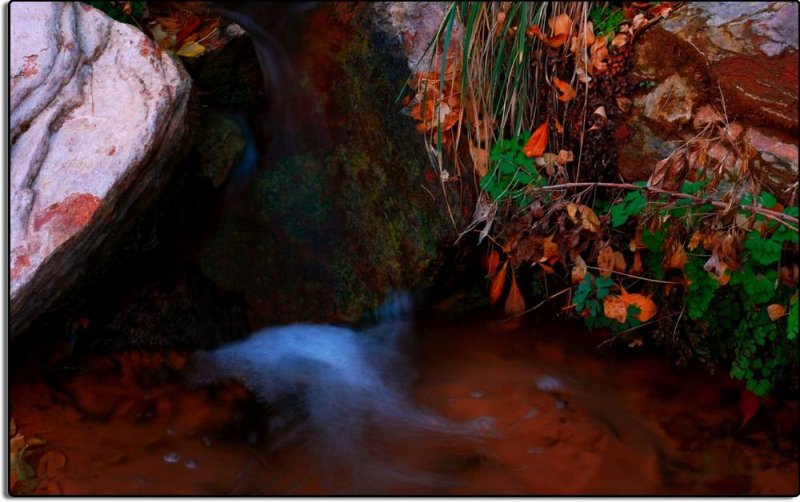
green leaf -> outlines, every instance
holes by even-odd
[[[787,338],[792,341],[796,339],[798,334],[798,304],[797,297],[795,297],[790,306],[789,313],[787,320]]]
[[[762,192],[759,196],[759,203],[767,209],[772,209],[777,203],[777,199],[771,194],[767,192]]]
[[[762,265],[769,265],[777,262],[780,260],[782,248],[781,244],[771,239],[763,239],[758,231],[754,230],[748,233],[745,240],[745,248],[751,252],[751,258],[756,262]]]

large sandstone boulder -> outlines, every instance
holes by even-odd
[[[170,170],[184,134],[187,106],[191,82],[184,70],[135,27],[115,22],[99,11],[81,3],[17,2],[10,5],[10,332],[12,337],[65,291],[93,264],[86,262],[92,251],[115,234],[115,226],[125,218],[132,204],[154,197],[170,177]]]
[[[766,174],[764,182],[776,195],[789,194],[798,174],[798,4],[790,2],[697,2],[686,4],[643,34],[635,48],[634,79],[651,84],[634,99],[636,109],[628,126],[630,138],[619,146],[619,172],[627,180],[647,179],[657,161],[668,156],[677,142],[689,140],[698,132],[698,115],[711,113],[712,109],[727,116],[736,129],[740,128],[759,156],[758,161]],[[710,154],[726,159],[726,152],[719,150]]]

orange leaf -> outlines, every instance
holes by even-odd
[[[640,309],[640,313],[636,316],[641,322],[645,322],[654,317],[657,312],[657,308],[654,302],[649,298],[640,294],[630,294],[624,291],[620,298],[625,304],[637,306]]]
[[[493,277],[496,272],[500,262],[500,257],[498,252],[493,249],[490,253],[487,259],[487,270],[489,277]]]
[[[582,282],[587,272],[587,266],[585,262],[580,255],[576,255],[575,262],[571,272],[571,278],[572,284],[577,284]]]
[[[683,247],[679,245],[674,251],[668,258],[666,265],[666,268],[670,269],[668,268],[683,270],[684,266],[688,263],[688,257]]]
[[[629,273],[637,275],[643,273],[643,267],[641,257],[639,250],[635,250],[633,263],[629,271]]]
[[[533,133],[528,141],[523,148],[524,155],[529,158],[534,157],[538,157],[542,155],[546,149],[549,137],[548,128],[548,122],[546,121],[538,127]]]
[[[499,300],[502,295],[505,284],[506,278],[506,270],[508,263],[507,261],[495,276],[491,283],[489,295],[490,301],[492,305],[496,304]]]
[[[615,262],[614,253],[613,249],[609,246],[605,246],[607,247],[602,248],[598,256],[597,261],[601,276],[608,278],[613,270]]]
[[[548,21],[548,25],[555,36],[564,35],[564,37],[568,36],[572,28],[573,23],[570,17],[565,12],[559,15],[552,18]]]
[[[561,94],[558,99],[564,102],[570,101],[572,99],[576,96],[576,92],[569,83],[565,82],[554,76],[553,79],[554,84],[557,89]]]
[[[590,231],[595,233],[600,232],[600,228],[601,224],[599,219],[592,209],[587,206],[583,205],[579,205],[578,209],[583,218],[582,223],[582,228]]]
[[[628,304],[622,300],[619,296],[609,294],[605,298],[603,303],[604,307],[604,314],[607,318],[615,320],[621,324],[625,323],[627,316],[627,308]]]
[[[558,248],[558,244],[553,242],[553,236],[549,236],[544,239],[543,244],[543,257],[538,261],[541,262],[547,261],[551,264],[553,264],[559,259]]]
[[[512,277],[511,287],[506,301],[504,310],[507,315],[518,315],[525,311],[525,301],[517,285],[515,277]]]
[[[545,273],[550,274],[555,274],[555,269],[550,266],[543,263],[538,263],[539,266],[543,269]]]
[[[623,254],[618,251],[614,251],[613,256],[614,254],[614,270],[620,272],[624,272],[627,267],[626,261]]]
[[[771,320],[775,321],[784,315],[785,311],[785,307],[779,304],[772,304],[767,307],[767,311]]]

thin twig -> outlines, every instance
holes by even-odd
[[[681,284],[680,282],[652,279],[645,277],[630,274],[622,272],[614,271],[612,269],[611,273],[642,280],[644,281],[665,284],[673,284],[677,285]],[[600,268],[586,265],[588,269],[601,270]]]
[[[566,190],[574,188],[592,187],[615,188],[621,189],[646,191],[694,201],[699,204],[709,204],[716,208],[727,209],[729,204],[715,200],[682,193],[665,190],[659,188],[622,183],[598,182],[578,182],[553,185],[533,188],[534,191],[551,191]],[[745,210],[750,211],[782,224],[791,230],[797,232],[798,230],[797,226],[800,221],[795,217],[779,212],[770,210],[752,205],[745,205],[739,204],[739,208]],[[792,222],[795,226],[790,225]]]

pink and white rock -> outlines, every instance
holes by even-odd
[[[113,226],[124,218],[129,207],[145,195],[149,197],[167,182],[184,130],[191,81],[182,66],[158,48],[137,28],[114,21],[98,10],[81,3],[17,2],[10,4],[10,329],[12,337],[37,311],[46,308],[82,269],[93,265],[86,262],[88,254],[113,233]]]
[[[697,2],[684,4],[669,16],[644,32],[634,47],[635,63],[632,73],[634,79],[656,83],[655,88],[634,98],[639,112],[633,114],[628,125],[633,134],[629,142],[619,146],[619,172],[626,179],[647,179],[654,165],[645,145],[672,145],[691,139],[706,124],[723,118],[734,127],[740,128],[745,138],[759,154],[755,167],[763,173],[762,181],[774,194],[790,194],[797,179],[798,167],[798,5],[790,2]],[[735,162],[724,146],[716,145],[708,154],[731,169],[736,169]]]
[[[436,70],[441,68],[441,55],[433,54],[433,59],[429,59],[430,52],[426,52],[439,29],[449,7],[448,2],[382,2],[374,5],[387,20],[402,42],[405,53],[408,59],[408,65],[412,72],[422,71],[427,72],[431,68]],[[450,53],[455,54],[459,50],[463,32],[460,23],[454,23],[451,41]]]

